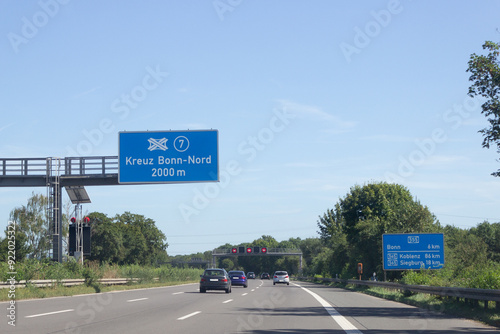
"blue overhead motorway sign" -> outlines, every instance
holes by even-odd
[[[384,270],[393,270],[430,269],[439,269],[444,267],[444,237],[442,233],[424,233],[422,234],[385,234],[382,236],[383,242],[383,264]]]
[[[194,182],[207,182],[219,180],[218,158],[218,130],[201,130],[197,131],[163,131],[119,132],[119,150],[118,183],[171,183]]]

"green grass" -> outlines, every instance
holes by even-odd
[[[188,268],[177,268],[165,265],[159,267],[132,265],[120,266],[113,264],[100,264],[96,262],[86,262],[83,266],[73,261],[62,263],[56,263],[48,261],[27,260],[16,264],[16,281],[25,280],[29,282],[34,280],[51,279],[57,282],[52,287],[37,287],[28,283],[26,287],[17,287],[15,291],[15,298],[9,297],[10,289],[0,289],[0,301],[16,300],[65,296],[132,289],[156,287],[198,282],[200,276],[204,269]],[[133,278],[136,282],[125,285],[107,286],[99,283],[99,278]],[[85,279],[85,284],[71,287],[62,286],[59,282],[71,278]],[[9,278],[8,265],[0,263],[0,277],[4,282]]]
[[[50,298],[64,296],[71,296],[83,294],[91,294],[96,293],[95,287],[82,285],[67,287],[59,285],[51,287],[36,287],[32,285],[29,285],[24,288],[18,287],[15,291],[15,301],[29,299]],[[131,290],[136,289],[151,288],[200,282],[197,280],[188,280],[186,281],[150,282],[129,284],[125,285],[108,285],[110,286],[100,285],[100,293],[114,291]],[[8,289],[0,289],[0,301],[10,301],[11,299],[8,294],[10,290]]]

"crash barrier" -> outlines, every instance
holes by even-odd
[[[38,287],[51,287],[57,285],[68,286],[72,286],[81,285],[85,283],[85,279],[66,279],[62,280],[35,280],[25,281],[23,280],[14,282],[15,287],[26,287],[27,284]],[[133,282],[139,281],[139,278],[107,278],[103,279],[99,279],[98,282],[104,285],[124,285]],[[12,286],[11,282],[0,282],[0,289],[5,288],[9,288]]]
[[[497,310],[500,310],[500,290],[492,289],[479,289],[455,287],[441,287],[417,285],[410,285],[388,282],[357,280],[349,280],[334,278],[299,277],[297,279],[302,280],[326,282],[331,282],[356,285],[381,287],[386,289],[399,290],[405,294],[414,293],[421,293],[433,295],[438,295],[443,297],[454,298],[458,301],[463,300],[467,303],[471,303],[477,305],[479,300],[484,301],[484,306],[487,310],[489,302],[495,302]]]

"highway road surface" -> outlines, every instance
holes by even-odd
[[[364,333],[368,334],[417,333],[446,334],[453,333],[499,333],[500,329],[482,325],[476,322],[460,319],[351,291],[303,282],[292,282],[288,285],[273,285],[271,280],[250,280],[248,288],[236,287],[228,294],[222,291],[211,291],[199,293],[198,284],[188,284],[177,286],[55,298],[20,301],[15,302],[15,310],[9,310],[10,304],[6,302],[0,303],[3,314],[0,326],[0,333],[97,333],[116,334],[137,333],[146,334],[153,333],[212,334],[235,333],[274,333],[349,334]],[[12,313],[15,318],[15,327],[9,324],[12,320]]]

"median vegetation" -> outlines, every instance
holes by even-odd
[[[188,268],[175,268],[169,265],[163,265],[158,267],[134,265],[100,264],[96,262],[87,262],[82,265],[73,260],[63,263],[59,263],[48,260],[40,261],[31,259],[17,263],[16,281],[26,281],[26,286],[16,288],[16,299],[44,298],[58,296],[65,296],[88,293],[103,292],[114,290],[129,289],[152,287],[198,282],[202,269]],[[103,278],[126,278],[130,281],[124,286],[109,286],[103,285],[98,281]],[[0,279],[5,282],[9,279],[9,269],[6,263],[1,263],[0,268]],[[84,285],[68,287],[62,284],[65,279],[84,279]],[[37,287],[32,283],[38,280],[54,280],[50,287]],[[8,289],[0,289],[0,301],[8,301]]]

